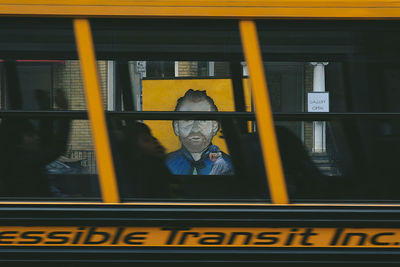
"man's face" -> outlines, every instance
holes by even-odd
[[[204,151],[209,145],[216,134],[218,130],[218,123],[215,121],[193,120],[181,120],[174,122],[174,128],[175,134],[179,137],[182,144],[189,152],[194,153],[200,153]],[[207,100],[203,100],[199,102],[193,102],[189,100],[185,100],[182,104],[179,109],[179,111],[211,111],[211,106]]]

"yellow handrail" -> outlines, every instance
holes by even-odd
[[[258,135],[259,134],[266,172],[272,200],[274,204],[288,204],[289,200],[280,157],[274,125],[266,80],[265,77],[263,63],[260,50],[258,37],[255,22],[247,20],[243,20],[239,22],[242,43],[246,60],[248,67],[253,99],[255,107]]]
[[[95,147],[97,164],[100,186],[104,203],[119,203],[120,201],[113,162],[108,134],[106,124],[100,89],[96,62],[89,21],[86,19],[74,19],[74,28],[76,40],[84,84],[87,105]]]

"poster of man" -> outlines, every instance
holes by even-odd
[[[219,130],[219,124],[217,121],[197,120],[179,120],[173,122],[174,133],[179,139],[181,143],[181,148],[167,155],[166,163],[172,174],[180,175],[209,175],[213,166],[214,162],[209,156],[212,145],[212,140]],[[206,91],[189,89],[182,97],[178,99],[175,109],[175,111],[219,111],[212,98],[207,95]],[[221,157],[226,163],[229,169],[233,170],[230,158],[226,153],[221,152]],[[233,171],[228,172],[232,175]]]
[[[235,111],[232,84],[231,80],[227,78],[212,78],[208,79],[186,78],[160,79],[142,79],[142,102],[143,111],[171,111],[185,109],[188,111],[218,111],[231,112]],[[184,125],[184,121],[174,123],[170,120],[147,120],[143,122],[151,128],[153,134],[165,148],[170,160],[175,152],[186,150],[188,154],[184,155],[191,156],[196,164],[203,164],[199,157],[204,159],[207,155],[209,146],[214,145],[218,147],[221,152],[221,156],[227,157],[230,165],[232,165],[229,155],[229,149],[227,146],[221,130],[215,133],[216,126],[220,128],[217,122],[206,121],[201,121],[191,124],[191,121],[187,121],[189,127],[201,128],[208,124],[209,133],[206,138],[192,138],[192,142],[183,137],[185,133]],[[186,100],[178,106],[178,99],[183,99],[190,87],[194,91],[203,91],[202,95],[197,103],[185,104]],[[171,169],[174,174],[192,175],[194,173],[208,175],[212,175],[210,165],[206,165],[209,167],[202,169],[201,173],[198,173],[199,168],[189,168],[184,172],[178,172],[178,168]],[[251,100],[250,87],[246,78],[243,82],[245,96],[246,110],[251,112]],[[189,152],[190,146],[199,147],[201,152]],[[169,164],[177,164],[177,161],[170,161]],[[205,96],[208,100],[203,101]],[[210,164],[209,159],[206,164]],[[184,134],[180,137],[181,132]],[[214,156],[212,159],[217,160]]]

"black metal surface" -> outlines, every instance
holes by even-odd
[[[26,205],[10,204],[1,204],[0,209],[0,225],[27,226],[144,226],[165,227],[170,226],[193,227],[197,226],[206,227],[347,227],[392,228],[400,226],[400,207],[390,206],[283,206],[276,205],[262,206],[243,205],[237,206],[195,205],[178,206],[174,205],[100,205],[35,204]],[[187,247],[183,248],[165,247],[114,247],[110,248],[94,247],[1,247],[0,252],[0,262],[84,263],[158,263],[265,263],[276,264],[280,263],[307,264],[328,263],[332,264],[355,263],[361,264],[384,263],[400,263],[400,253],[399,249],[369,248],[210,248]]]
[[[274,113],[274,119],[280,121],[320,121],[339,120],[343,120],[366,119],[381,119],[400,118],[400,112],[332,112],[322,113],[324,112],[318,113],[308,113],[304,112],[304,113],[298,112],[300,113]]]
[[[252,112],[184,112],[162,111],[105,111],[107,116],[148,120],[161,120],[182,119],[186,118],[204,120],[218,120],[231,118],[247,120],[255,120],[255,114]],[[381,119],[400,118],[400,112],[376,112],[372,113],[346,112],[341,113],[337,112],[321,113],[273,113],[274,120],[281,121],[318,121],[341,120],[368,119]],[[33,111],[10,110],[8,111],[0,111],[0,118],[43,118],[52,117],[78,119],[88,119],[87,111]]]
[[[31,204],[27,205],[15,204],[1,204],[0,209],[0,225],[80,225],[84,224],[95,225],[124,225],[171,226],[176,225],[199,226],[209,226],[274,227],[290,227],[294,226],[301,227],[311,226],[328,227],[400,227],[400,206],[339,206],[332,205],[326,206],[311,206],[247,205],[234,206],[230,205],[167,205],[128,205],[114,205],[92,204],[88,205],[54,204]]]
[[[140,112],[134,111],[125,111],[121,112],[117,111],[106,111],[106,115],[112,117],[146,120],[160,120],[183,119],[198,119],[217,120],[231,118],[250,120],[254,120],[254,113],[244,112],[179,112],[167,111],[163,112],[151,111]],[[87,111],[17,111],[0,111],[0,118],[38,118],[47,118],[52,117],[59,118],[82,119],[88,119]]]
[[[59,264],[72,263],[76,264],[83,263],[104,263],[113,264],[152,263],[157,263],[161,264],[170,263],[182,263],[209,264],[213,263],[256,264],[268,264],[268,266],[279,264],[384,264],[399,263],[397,250],[386,249],[382,251],[378,251],[371,249],[271,249],[248,249],[238,248],[234,249],[206,248],[168,248],[156,247],[144,249],[142,248],[128,248],[122,247],[117,249],[111,248],[87,248],[83,247],[75,249],[63,248],[40,248],[42,249],[22,247],[17,253],[15,249],[9,248],[3,248],[0,252],[0,256],[5,258],[4,262],[35,263],[55,263]],[[17,261],[13,259],[19,257]]]

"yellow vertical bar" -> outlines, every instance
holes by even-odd
[[[108,134],[106,124],[99,82],[94,50],[89,21],[86,19],[74,19],[74,29],[84,84],[87,105],[95,147],[99,179],[103,200],[103,202],[110,203],[118,203],[120,202],[117,184],[116,182],[115,173]]]
[[[255,21],[244,20],[239,22],[242,43],[249,72],[253,98],[256,113],[257,127],[260,139],[264,162],[265,165],[272,202],[278,204],[289,204],[289,199],[285,182],[280,155],[275,132],[273,119],[266,80],[265,77],[263,63],[260,50]]]

